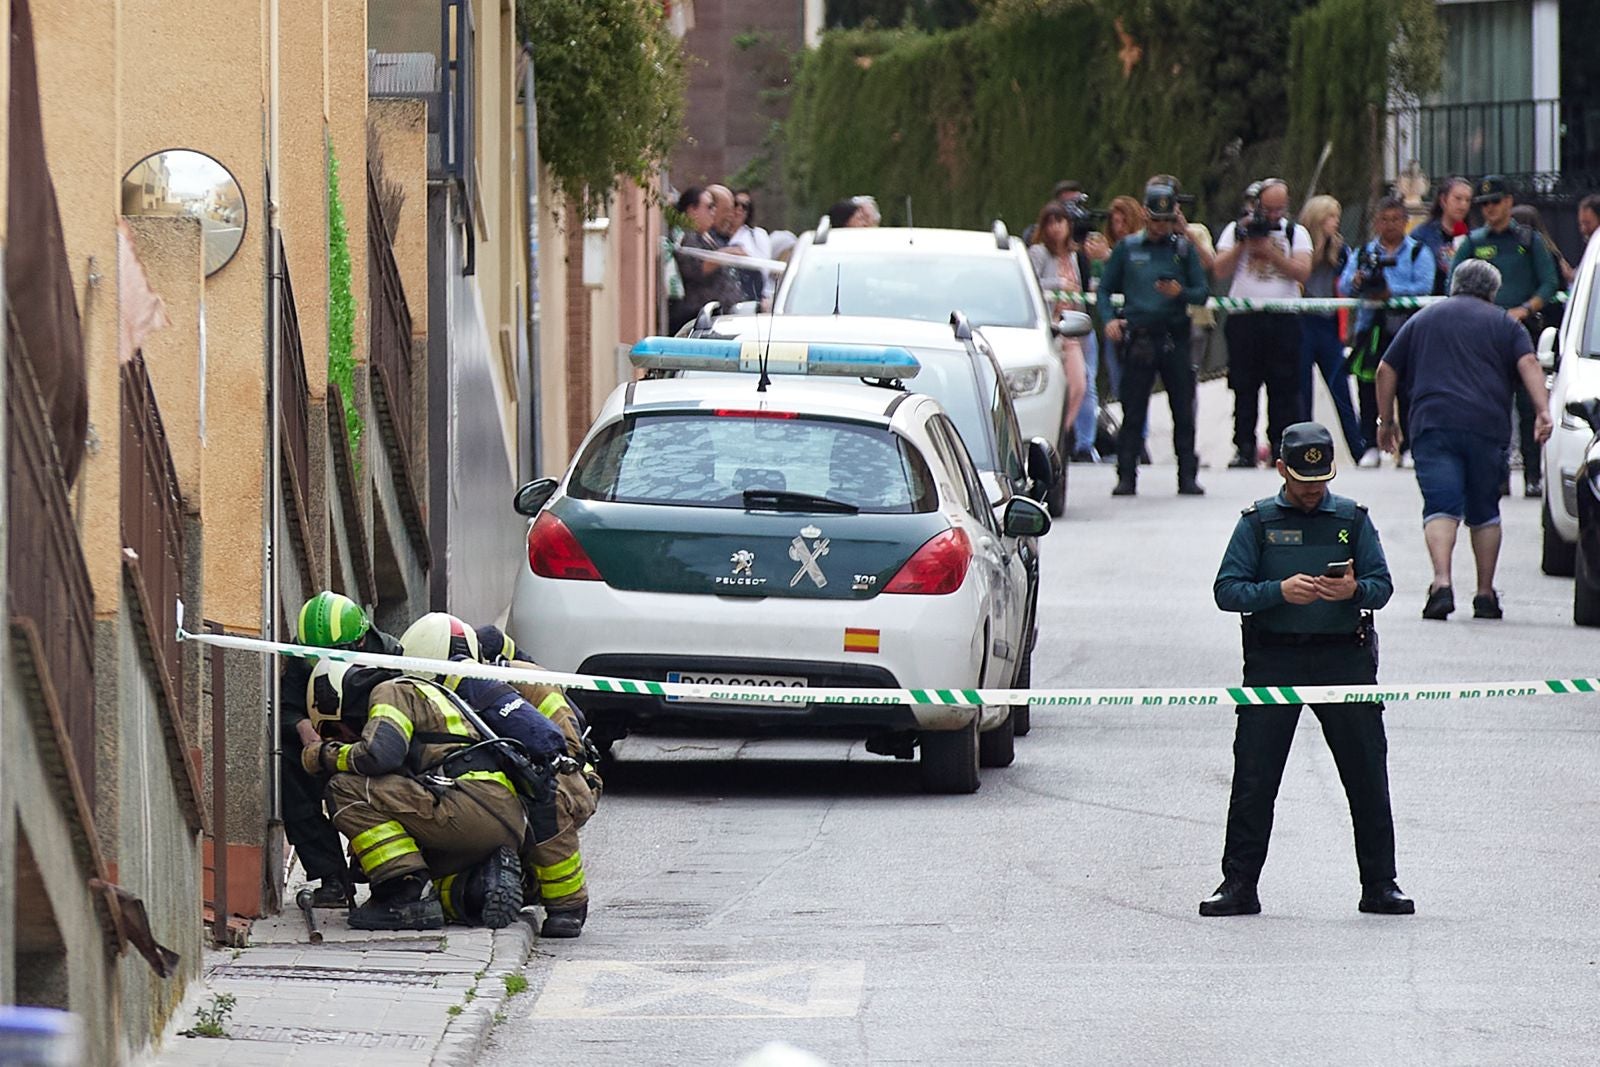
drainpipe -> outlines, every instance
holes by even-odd
[[[285,267],[278,238],[277,178],[280,164],[280,0],[269,0],[270,86],[266,134],[267,169],[263,199],[267,217],[260,231],[266,236],[266,317],[267,340],[266,397],[269,432],[268,465],[269,491],[263,495],[269,508],[263,524],[263,567],[262,626],[266,640],[276,640],[276,603],[278,584],[278,507],[282,489],[281,417],[278,384],[282,356],[279,325],[281,281]],[[281,745],[279,725],[279,677],[273,657],[262,658],[262,692],[270,703],[266,711],[271,751],[268,763],[268,831],[281,821]],[[275,900],[282,874],[277,871],[268,887]]]
[[[523,75],[524,120],[523,127],[524,153],[523,158],[526,199],[527,236],[526,245],[526,287],[530,390],[530,457],[529,478],[538,478],[541,473],[542,392],[540,364],[540,314],[538,262],[538,210],[537,112],[536,107],[533,49],[531,43],[524,43],[525,64]]]

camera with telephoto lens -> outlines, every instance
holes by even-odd
[[[1384,272],[1386,268],[1395,266],[1397,257],[1384,255],[1377,249],[1368,248],[1363,250],[1358,257],[1357,270],[1363,280],[1358,290],[1358,296],[1365,297],[1385,294],[1388,290]]]
[[[1107,217],[1108,212],[1086,208],[1075,201],[1064,206],[1070,222],[1073,241],[1082,243],[1095,229],[1098,221]]]
[[[1242,216],[1236,223],[1236,235],[1239,240],[1249,240],[1271,237],[1279,227],[1259,208],[1255,208]]]

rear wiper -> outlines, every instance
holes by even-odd
[[[785,511],[806,511],[856,514],[859,510],[858,505],[821,495],[790,491],[752,488],[744,491],[742,495],[743,502],[746,508]]]

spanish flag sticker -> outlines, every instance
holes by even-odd
[[[843,651],[850,653],[878,653],[880,649],[880,633],[879,629],[847,628],[844,630]]]

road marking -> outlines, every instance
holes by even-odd
[[[639,961],[570,960],[557,962],[530,1014],[539,1019],[605,1018],[666,1019],[843,1018],[855,1017],[860,1007],[866,966],[863,960],[809,962]]]

